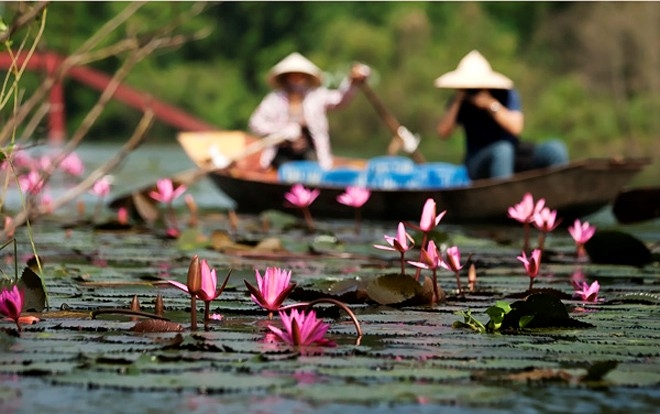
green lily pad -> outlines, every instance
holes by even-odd
[[[53,383],[59,385],[82,385],[86,387],[119,389],[130,391],[181,391],[185,390],[209,393],[244,392],[263,390],[295,384],[294,380],[281,377],[268,377],[220,371],[204,371],[191,373],[187,375],[181,375],[181,373],[158,373],[124,374],[105,372],[97,372],[81,371],[74,372],[52,378]]]
[[[424,301],[425,292],[421,284],[410,275],[392,274],[386,274],[369,281],[366,288],[366,292],[371,300],[382,305],[398,305],[416,300],[420,303]],[[428,299],[424,302],[428,303]]]

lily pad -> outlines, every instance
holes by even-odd
[[[399,305],[416,301],[417,303],[428,302],[426,298],[426,293],[421,284],[410,275],[392,274],[386,274],[369,281],[366,288],[366,292],[370,299],[379,304],[384,305]]]
[[[614,230],[599,230],[594,235],[584,246],[592,262],[603,264],[616,264],[636,266],[644,266],[650,262],[652,255],[648,247],[639,239],[625,232]]]

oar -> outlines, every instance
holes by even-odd
[[[188,186],[198,181],[212,171],[224,169],[230,166],[234,163],[260,151],[268,147],[277,145],[288,138],[282,137],[278,133],[274,133],[265,137],[246,146],[243,150],[236,154],[230,156],[226,156],[219,152],[219,148],[215,147],[211,147],[208,163],[200,167],[187,170],[168,177],[173,182],[175,186],[184,185]],[[148,221],[157,217],[156,203],[149,197],[149,192],[156,190],[156,183],[155,182],[143,186],[127,193],[119,196],[110,201],[109,207],[116,209],[124,207],[137,214],[142,218]]]
[[[397,153],[403,148],[405,149],[404,140],[415,140],[418,139],[411,135],[408,130],[400,124],[398,120],[389,112],[381,100],[366,81],[360,84],[362,90],[367,98],[393,135],[393,137],[388,147],[388,154],[393,155]],[[418,163],[424,163],[425,159],[417,147],[417,145],[414,145],[414,150],[410,154],[413,159]]]
[[[619,193],[613,203],[612,211],[618,222],[622,224],[628,224],[640,222],[660,217],[660,187],[640,187],[631,189],[623,190]]]

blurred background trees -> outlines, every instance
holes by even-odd
[[[435,125],[451,92],[433,87],[434,78],[455,68],[460,58],[475,48],[488,58],[495,70],[512,77],[521,93],[526,117],[525,138],[538,141],[551,136],[565,138],[574,156],[659,155],[660,105],[660,2],[231,2],[206,4],[206,11],[183,25],[193,31],[208,29],[208,36],[173,50],[160,51],[136,66],[126,83],[221,128],[246,130],[249,114],[268,91],[264,75],[275,63],[294,50],[303,53],[327,73],[326,81],[333,87],[339,83],[353,61],[363,62],[373,67],[372,87],[402,124],[423,137],[421,150],[429,160],[460,161],[464,141],[458,136],[446,142],[436,138]],[[53,2],[48,6],[47,27],[40,48],[68,55],[128,3],[120,2]],[[331,131],[336,154],[383,154],[390,137],[388,131],[364,97],[359,95],[348,110],[331,114]],[[149,2],[125,25],[117,29],[117,39],[133,31],[143,33],[157,30],[195,4],[188,2]],[[90,135],[98,139],[125,138],[141,114],[119,103],[110,104]],[[66,107],[69,131],[74,129],[99,94],[73,81],[66,81]],[[150,132],[152,140],[172,141],[177,132],[158,122]],[[115,57],[93,63],[95,68],[111,74],[120,63]],[[1,3],[0,13],[7,22],[21,3]],[[38,132],[46,136],[45,124]],[[32,85],[27,78],[24,87]]]

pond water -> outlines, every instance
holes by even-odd
[[[175,412],[278,413],[308,412],[329,413],[485,413],[509,412],[532,413],[654,412],[660,403],[660,275],[658,264],[660,222],[618,227],[607,208],[588,219],[601,230],[622,230],[642,240],[656,256],[641,267],[576,261],[573,243],[565,229],[557,229],[546,239],[547,255],[534,287],[559,294],[572,319],[592,327],[533,328],[507,334],[485,334],[452,325],[463,318],[455,313],[470,310],[477,320],[487,323],[486,310],[498,301],[513,303],[528,288],[528,280],[518,260],[523,231],[516,227],[478,227],[441,225],[432,236],[442,246],[458,245],[465,259],[471,255],[478,276],[475,290],[461,297],[454,294],[454,274],[441,270],[438,282],[450,297],[436,308],[417,302],[404,306],[379,304],[369,298],[371,282],[399,270],[398,254],[372,248],[396,232],[396,223],[366,223],[357,235],[350,220],[317,220],[317,231],[308,233],[296,212],[258,216],[239,215],[235,230],[225,212],[232,204],[205,180],[189,189],[202,209],[197,226],[188,227],[189,214],[181,205],[176,209],[185,234],[178,240],[166,239],[162,223],[122,230],[95,230],[90,220],[94,197],[84,196],[89,208],[84,218],[67,208],[31,225],[32,238],[43,262],[44,282],[49,293],[50,310],[18,337],[9,322],[0,322],[0,413],[68,412],[73,413]],[[254,268],[263,273],[267,265],[290,269],[298,287],[286,304],[326,295],[348,302],[363,327],[364,337],[356,341],[354,326],[344,312],[328,305],[316,308],[331,326],[327,335],[337,346],[300,352],[268,337],[268,324],[279,325],[277,317],[272,322],[250,299],[242,281],[254,282]],[[212,305],[212,312],[223,316],[206,330],[189,331],[190,300],[181,292],[157,283],[169,279],[185,281],[188,265],[193,254],[208,260],[222,278],[233,269],[227,288]],[[176,146],[144,146],[129,157],[115,175],[114,195],[192,166]],[[90,311],[109,308],[127,308],[136,294],[144,311],[153,312],[156,293],[163,296],[166,317],[182,325],[183,332],[134,332],[136,322],[120,315],[104,315],[91,320]],[[588,303],[572,298],[571,278],[577,271],[601,284],[600,302]],[[115,145],[83,146],[79,152],[90,169],[114,154]],[[17,233],[20,270],[32,251],[27,227]],[[12,248],[1,251],[3,274],[13,276]],[[590,367],[608,366],[603,375],[587,378]],[[96,223],[112,218],[114,213],[106,209]]]

